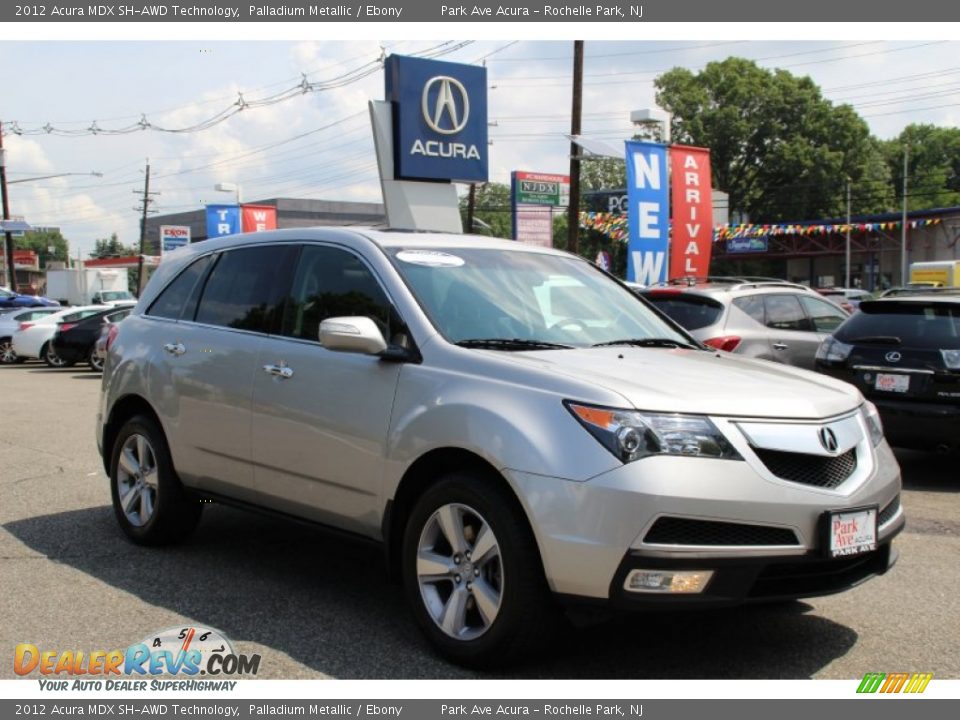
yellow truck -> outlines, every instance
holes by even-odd
[[[932,287],[960,287],[960,260],[949,260],[945,261],[918,262],[910,264],[909,279],[911,285],[915,284]]]

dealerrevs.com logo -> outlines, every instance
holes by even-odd
[[[43,649],[32,643],[17,644],[14,655],[14,671],[19,676],[40,675],[39,681],[43,690],[231,690],[237,683],[224,677],[253,677],[259,672],[260,654],[238,654],[224,634],[214,629],[202,627],[176,627],[158,632],[124,649],[83,651]],[[159,679],[163,676],[184,679]]]

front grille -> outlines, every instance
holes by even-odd
[[[832,457],[757,448],[752,448],[758,457],[773,474],[788,481],[830,489],[838,487],[851,476],[857,466],[856,450],[852,449],[838,456]]]
[[[644,542],[650,544],[706,546],[736,546],[799,545],[797,538],[792,530],[774,527],[736,523],[669,517],[660,517],[644,537]]]
[[[897,513],[900,507],[900,495],[898,494],[889,504],[880,511],[877,521],[877,526],[881,527],[890,521]]]

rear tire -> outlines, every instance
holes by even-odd
[[[93,346],[89,352],[87,360],[90,370],[94,372],[103,372],[104,368],[104,360],[98,357],[96,353],[96,346]]]
[[[500,482],[486,474],[469,470],[447,474],[425,492],[413,508],[405,528],[402,550],[402,573],[407,599],[424,634],[441,654],[456,663],[473,668],[502,667],[541,646],[561,616],[547,585],[538,548],[519,502]]]
[[[138,415],[127,421],[119,431],[113,447],[110,468],[111,493],[115,515],[123,531],[133,542],[143,545],[163,545],[182,541],[191,534],[200,519],[202,508],[201,502],[187,493],[175,473],[165,436],[154,420],[144,415]]]
[[[15,364],[18,362],[22,362],[22,359],[18,358],[12,347],[12,338],[2,338],[0,341],[0,364]]]

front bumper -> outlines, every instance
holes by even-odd
[[[531,521],[551,589],[560,595],[634,605],[725,605],[776,597],[807,597],[841,591],[888,569],[895,559],[890,542],[906,523],[899,499],[901,484],[899,467],[888,445],[883,441],[862,464],[862,472],[834,489],[788,482],[757,469],[757,457],[742,461],[673,457],[646,458],[583,482],[505,470]],[[847,559],[827,560],[823,550],[822,519],[825,512],[870,506],[878,508],[877,550]],[[624,576],[633,568],[714,570],[714,576],[702,593],[691,595],[624,592]],[[696,530],[686,537],[656,535],[662,520],[680,520],[680,529],[692,527]],[[699,534],[702,528],[720,528],[720,538]]]

